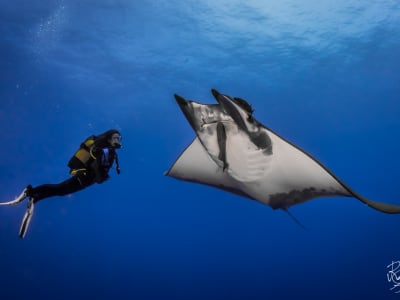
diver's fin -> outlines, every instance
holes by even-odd
[[[0,205],[13,205],[17,204],[21,202],[27,197],[28,197],[33,186],[29,185],[21,192],[21,194],[13,200],[6,202],[1,202]]]
[[[28,203],[27,208],[22,221],[19,233],[19,237],[23,239],[25,235],[32,217],[34,210],[34,198],[30,198]]]

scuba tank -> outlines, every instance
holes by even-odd
[[[89,137],[82,143],[81,143],[80,147],[71,158],[68,163],[68,167],[70,168],[70,173],[71,175],[75,175],[77,171],[85,170],[96,158],[93,154],[92,152],[94,144],[96,140],[96,137],[97,136],[93,135]]]

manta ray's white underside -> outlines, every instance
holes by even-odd
[[[377,202],[366,199],[357,194],[313,157],[268,129],[252,117],[248,110],[235,99],[212,90],[214,95],[220,105],[206,105],[186,100],[179,96],[175,96],[179,105],[195,131],[197,136],[192,143],[188,146],[169,170],[166,175],[179,179],[208,185],[258,201],[276,208],[286,209],[295,204],[301,203],[314,198],[326,196],[343,196],[354,197],[366,204],[380,211],[388,213],[400,213],[400,206]]]

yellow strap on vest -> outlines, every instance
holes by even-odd
[[[93,159],[97,159],[96,158],[93,153],[93,148],[95,147],[91,147],[89,153],[90,155]]]
[[[81,168],[83,169],[72,169],[70,172],[70,174],[74,176],[75,175],[79,172],[81,171],[85,171],[88,169],[84,168]]]

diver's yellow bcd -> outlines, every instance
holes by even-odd
[[[68,166],[71,170],[70,169],[70,174],[72,175],[76,174],[77,171],[85,169],[92,161],[96,159],[92,152],[93,147],[95,140],[95,136],[89,136],[80,146],[80,147],[69,161]]]

